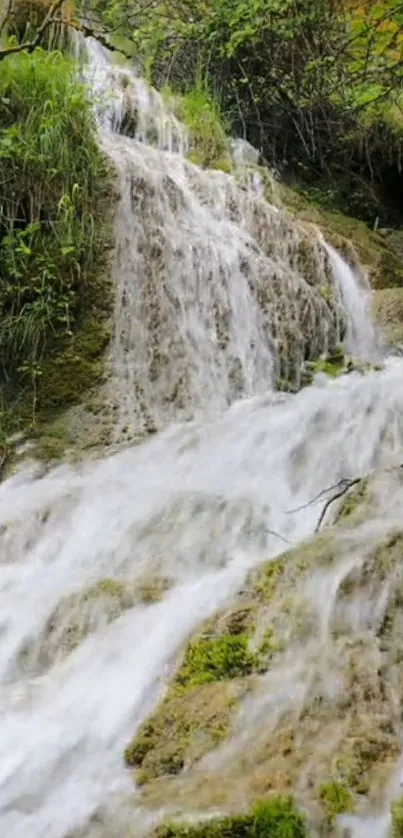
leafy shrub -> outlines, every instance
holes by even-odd
[[[36,386],[42,373],[42,359],[59,352],[67,346],[83,316],[84,300],[90,289],[92,279],[101,268],[107,244],[104,223],[107,190],[111,185],[110,173],[96,143],[92,113],[85,87],[77,81],[75,62],[59,53],[37,50],[32,55],[21,54],[0,62],[0,383],[3,388],[16,381],[26,378]]]

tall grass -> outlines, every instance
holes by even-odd
[[[109,172],[96,143],[92,114],[85,87],[76,80],[74,61],[60,53],[37,50],[33,55],[21,54],[0,63],[0,384],[22,376],[37,379],[43,357],[61,348],[79,321],[83,299],[90,278],[99,267],[103,247],[101,223]]]
[[[209,167],[214,167],[228,157],[228,140],[227,133],[228,127],[221,111],[218,99],[213,96],[203,82],[199,80],[190,90],[178,99],[178,111],[180,117],[189,129],[191,148],[191,158],[195,163]]]

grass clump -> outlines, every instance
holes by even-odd
[[[158,838],[308,838],[306,820],[296,807],[292,798],[278,796],[258,803],[249,814],[237,815],[211,819],[205,822],[190,825],[168,824],[158,828],[156,834]]]
[[[249,640],[247,634],[226,634],[216,637],[200,637],[190,643],[187,649],[184,661],[176,677],[176,685],[187,688],[211,682],[245,676],[252,672],[256,664],[255,656],[248,650]]]
[[[402,798],[392,803],[391,810],[391,825],[389,833],[389,838],[403,838],[403,798]]]
[[[0,386],[8,399],[26,388],[32,392],[32,415],[43,406],[65,404],[65,394],[54,397],[57,375],[51,361],[65,357],[61,379],[70,390],[70,403],[77,400],[77,392],[94,381],[94,357],[99,357],[105,346],[104,323],[110,308],[109,282],[104,275],[107,251],[111,243],[107,231],[112,181],[110,171],[97,145],[91,106],[84,86],[77,81],[75,62],[58,52],[48,52],[38,49],[32,55],[20,54],[0,62]],[[95,346],[78,345],[91,320],[97,333]]]
[[[321,786],[319,796],[326,811],[329,824],[333,824],[337,815],[347,812],[352,812],[354,809],[354,801],[352,793],[348,788],[345,783],[336,780],[333,780]]]
[[[217,101],[209,93],[201,83],[197,83],[193,88],[180,99],[179,110],[179,115],[188,128],[190,135],[190,148],[189,159],[196,164],[210,168],[222,169],[227,172],[231,171],[231,165],[225,124]]]

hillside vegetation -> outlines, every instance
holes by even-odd
[[[392,0],[380,2],[340,2],[336,0],[237,0],[167,0],[148,3],[132,0],[123,8],[120,2],[109,3],[97,0],[91,11],[94,29],[111,32],[110,39],[114,44],[141,59],[150,80],[158,86],[168,83],[176,90],[189,91],[201,79],[210,93],[214,95],[234,132],[245,137],[262,150],[262,158],[289,179],[320,196],[322,203],[374,223],[378,215],[382,223],[396,223],[401,217],[402,98],[403,3]]]

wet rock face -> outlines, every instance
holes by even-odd
[[[374,293],[373,302],[373,308],[375,320],[382,332],[386,342],[390,347],[397,348],[403,344],[403,288],[385,288]]]
[[[120,403],[120,429],[129,428],[128,434],[147,428],[160,428],[169,421],[192,417],[206,410],[224,409],[236,399],[265,391],[278,377],[300,387],[303,363],[335,350],[345,334],[345,314],[328,256],[314,227],[297,225],[287,213],[269,205],[255,187],[237,182],[221,172],[210,172],[192,166],[179,156],[164,158],[154,147],[127,146],[125,139],[114,136],[110,151],[124,175],[121,182],[121,202],[116,221],[117,246],[115,272],[117,295],[115,315],[116,327],[111,356],[111,397]]]
[[[382,473],[380,481],[362,481],[342,503],[337,524],[307,543],[252,571],[234,604],[209,621],[190,642],[164,702],[146,722],[126,753],[127,762],[138,770],[145,805],[165,804],[207,811],[220,806],[234,811],[264,795],[295,793],[313,821],[328,836],[336,828],[338,815],[366,805],[379,805],[399,759],[403,685],[401,645],[402,631],[403,573],[402,569],[403,531],[398,525],[378,523],[368,535],[368,520],[379,505],[379,491],[402,487],[399,470]],[[229,637],[245,651],[232,670],[224,651]],[[192,680],[192,662],[197,654],[197,681]]]

